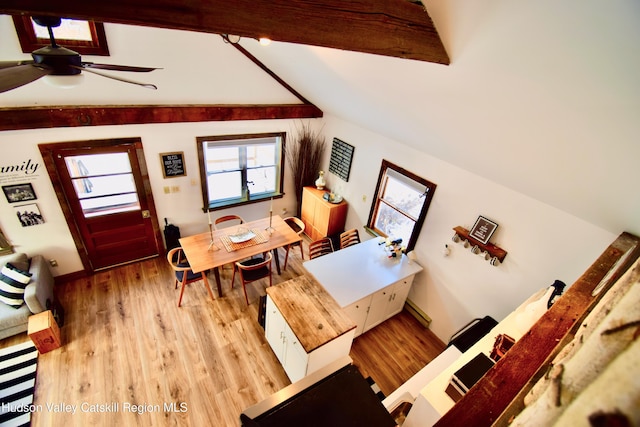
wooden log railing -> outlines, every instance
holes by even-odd
[[[494,424],[507,425],[510,418],[524,408],[523,398],[533,385],[547,370],[552,360],[564,346],[572,339],[582,321],[595,306],[606,292],[627,270],[640,257],[640,238],[625,232],[618,237],[571,287],[554,304],[510,350],[507,354],[490,369],[484,377],[469,390],[435,425],[440,427],[449,426],[490,426]],[[599,293],[593,296],[593,290],[599,286],[603,287]]]

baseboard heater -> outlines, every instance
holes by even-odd
[[[404,308],[418,320],[425,328],[429,328],[432,320],[426,313],[424,313],[412,300],[406,299]]]

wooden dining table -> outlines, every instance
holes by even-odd
[[[277,272],[281,274],[277,249],[303,240],[278,214],[264,218],[239,225],[194,235],[178,239],[193,272],[198,273],[213,269],[219,296],[222,297],[222,291],[219,268],[226,264],[232,264],[238,261],[269,251],[273,251]],[[240,235],[249,231],[256,236],[243,242],[235,243]]]

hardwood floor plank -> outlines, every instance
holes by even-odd
[[[111,269],[55,288],[57,298],[65,309],[65,323],[61,330],[64,344],[61,348],[39,356],[35,402],[45,409],[32,415],[32,425],[99,426],[124,425],[192,426],[209,425],[239,425],[239,413],[291,383],[266,341],[263,330],[258,323],[258,297],[265,294],[266,279],[247,285],[250,306],[246,305],[242,288],[238,283],[231,289],[231,269],[221,270],[224,296],[212,301],[201,282],[192,283],[185,291],[181,308],[176,306],[180,289],[175,289],[172,271],[163,257]],[[406,312],[402,313],[356,339],[350,355],[365,377],[371,375],[385,394],[389,394],[442,351],[445,345]],[[299,250],[290,252],[287,268],[279,275],[274,272],[274,285],[304,273]],[[77,405],[76,413],[48,411],[46,404]],[[28,340],[26,333],[0,341],[0,348]],[[108,405],[119,404],[117,412],[108,412]],[[284,266],[284,250],[277,252]],[[138,414],[134,409],[147,411]],[[215,283],[211,274],[210,284]]]
[[[353,344],[350,355],[356,365],[365,377],[370,376],[374,379],[384,394],[388,395],[400,385],[436,357],[444,350],[445,346],[430,330],[425,328],[410,314],[406,310],[402,312],[378,326],[356,338]]]

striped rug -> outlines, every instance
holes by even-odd
[[[28,341],[24,343],[0,350],[0,426],[29,426],[35,383],[38,352],[32,342]]]
[[[371,389],[374,393],[381,401],[385,399],[386,397],[379,387],[375,382],[372,377],[371,378],[370,376],[365,379],[371,388]]]

